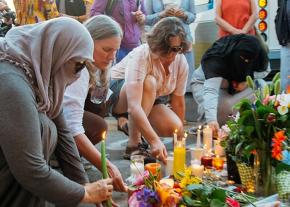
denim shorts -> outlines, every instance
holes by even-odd
[[[111,80],[110,85],[110,89],[112,92],[112,94],[109,99],[107,103],[108,103],[109,107],[109,111],[112,112],[113,107],[116,105],[119,99],[120,92],[124,84],[125,80],[123,79],[119,79],[117,80]],[[166,104],[170,102],[170,96],[168,95],[164,96],[161,96],[155,99],[154,105],[162,104]]]

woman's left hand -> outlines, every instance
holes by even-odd
[[[110,176],[113,180],[114,191],[115,190],[121,192],[127,192],[127,187],[125,183],[123,181],[122,176],[120,172],[116,166],[114,164],[110,163],[109,165],[108,163],[108,172]]]

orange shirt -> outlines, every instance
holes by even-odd
[[[221,17],[230,24],[236,28],[241,29],[242,29],[249,19],[252,14],[251,11],[251,4],[250,0],[222,0],[221,3]],[[221,28],[219,28],[218,34],[220,38],[221,37],[226,36],[231,34],[226,31],[225,31]],[[251,34],[255,35],[255,31],[253,27],[247,34]]]

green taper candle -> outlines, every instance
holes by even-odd
[[[108,174],[108,172],[106,160],[106,146],[105,142],[106,136],[106,131],[104,131],[102,135],[101,148],[101,154],[102,170],[102,175],[103,179],[105,179],[109,177]],[[103,203],[105,207],[111,207],[112,205],[111,199],[108,200]]]

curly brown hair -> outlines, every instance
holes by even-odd
[[[181,21],[178,18],[174,17],[166,17],[161,20],[157,23],[156,23],[150,33],[147,34],[146,39],[147,37],[147,42],[152,52],[157,53],[163,54],[167,54],[170,50],[170,43],[169,41],[170,37],[174,37],[178,36],[179,37],[181,41],[182,53],[186,52],[189,48],[189,44],[186,38],[186,34]]]

